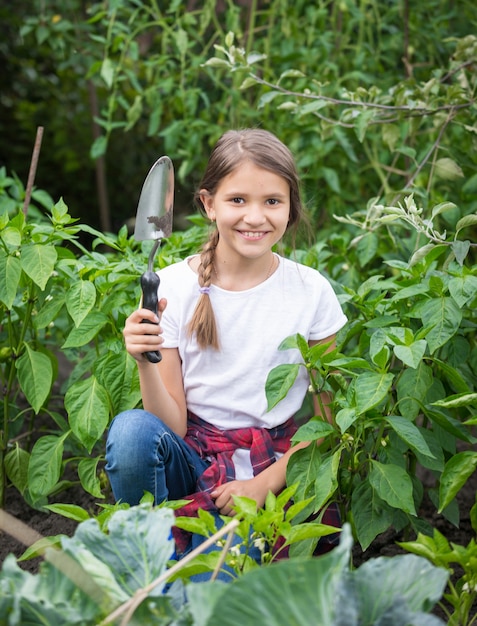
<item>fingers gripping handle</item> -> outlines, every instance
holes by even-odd
[[[153,312],[157,315],[158,309],[158,289],[160,282],[159,276],[154,271],[147,270],[141,277],[141,285],[143,297],[143,307]],[[161,353],[158,351],[149,351],[144,353],[149,362],[153,363],[157,363],[161,361],[162,357]],[[152,323],[147,320],[142,320],[142,323]]]

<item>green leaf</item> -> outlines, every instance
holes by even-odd
[[[440,178],[444,180],[448,180],[453,181],[463,177],[465,177],[461,168],[456,162],[451,159],[447,157],[442,157],[444,158],[437,159],[435,163],[435,175]]]
[[[370,123],[375,117],[375,111],[372,109],[364,109],[358,113],[357,118],[355,124],[355,131],[361,144],[363,142],[365,137],[366,131]]]
[[[52,220],[54,225],[61,225],[69,223],[70,217],[68,214],[68,208],[63,199],[64,198],[60,198],[58,202],[53,205],[52,210]]]
[[[300,350],[302,356],[308,352],[309,346],[306,340],[302,335],[298,333],[290,336],[283,340],[278,349],[281,350],[296,349]]]
[[[266,389],[267,409],[269,411],[277,405],[280,401],[284,399],[296,380],[300,369],[300,364],[281,364],[271,370],[268,375],[265,388]]]
[[[120,353],[114,353],[110,352],[100,359],[95,368],[95,374],[100,382],[108,391],[112,405],[112,413],[115,415],[125,410],[133,408],[137,406],[141,399],[141,394],[136,362],[124,349]]]
[[[190,614],[194,616],[194,626],[208,626],[210,616],[215,606],[219,604],[223,607],[222,597],[226,597],[225,595],[230,586],[223,584],[217,581],[213,582],[204,582],[199,585],[193,584],[187,586],[187,599],[190,610]]]
[[[357,377],[355,383],[356,408],[358,413],[362,414],[377,406],[385,400],[394,379],[393,374],[387,373],[383,373],[365,372]]]
[[[33,319],[34,324],[36,329],[40,329],[45,328],[57,318],[61,309],[65,302],[63,294],[56,294],[50,299],[46,300],[36,316]]]
[[[357,420],[359,416],[355,409],[347,408],[339,410],[336,416],[336,422],[339,427],[342,434],[346,432],[351,425]]]
[[[320,472],[322,458],[317,446],[309,446],[305,448],[296,450],[292,455],[288,463],[286,473],[287,485],[298,485],[296,496],[296,500],[308,498],[310,494],[310,490],[314,488],[315,481]]]
[[[90,155],[93,160],[95,160],[102,156],[106,153],[108,142],[108,136],[102,135],[95,139],[91,147],[90,151]]]
[[[392,507],[402,510],[412,515],[416,515],[413,497],[413,491],[412,482],[409,476],[403,468],[393,464],[384,464],[372,459],[369,477],[370,483],[381,499]]]
[[[5,305],[7,309],[11,309],[17,293],[21,275],[21,263],[19,258],[7,254],[2,250],[0,250],[0,301]]]
[[[50,393],[53,382],[53,370],[50,358],[44,353],[35,351],[27,344],[25,344],[25,350],[21,357],[16,361],[16,366],[18,373],[18,379],[23,392],[37,415]]]
[[[318,439],[322,439],[335,431],[332,425],[320,419],[311,419],[300,427],[293,437],[292,442],[294,443],[306,441],[315,441]]]
[[[477,406],[477,393],[462,393],[449,396],[446,398],[432,403],[433,406],[438,406],[446,408],[455,408],[465,406]]]
[[[477,295],[477,276],[469,274],[460,277],[455,277],[450,280],[448,285],[449,291],[453,298],[460,307],[464,307],[466,304],[471,302]]]
[[[56,504],[47,505],[42,508],[47,509],[52,512],[73,520],[79,523],[91,518],[91,517],[87,511],[78,505],[70,504],[54,503]]]
[[[319,538],[342,531],[335,527],[319,523],[303,523],[296,526],[292,526],[290,530],[286,534],[285,538],[286,540],[285,545],[290,545],[297,542],[312,538]]]
[[[396,345],[393,349],[395,355],[407,366],[416,369],[420,363],[425,353],[427,345],[426,341],[422,339],[414,342],[410,345]]]
[[[442,371],[446,379],[450,382],[452,386],[457,392],[462,393],[467,393],[471,391],[468,384],[459,371],[446,362],[436,358],[434,361],[439,367]]]
[[[28,548],[25,551],[17,561],[23,562],[36,557],[44,555],[47,549],[52,548],[61,549],[61,535],[57,535],[55,536],[51,536],[45,537],[35,542]]]
[[[16,441],[14,448],[5,455],[4,462],[5,470],[7,477],[23,496],[28,486],[28,467],[30,458],[30,454],[19,446]]]
[[[477,468],[477,452],[469,451],[465,451],[456,454],[448,460],[445,466],[440,480],[439,491],[439,513],[450,504],[460,490]]]
[[[96,290],[93,282],[80,280],[72,284],[74,285],[66,292],[66,303],[67,309],[73,320],[76,327],[78,327],[94,306],[96,301]]]
[[[367,232],[364,236],[360,238],[356,248],[357,254],[357,258],[359,263],[362,268],[373,259],[376,255],[378,248],[378,237],[376,233],[372,232]]]
[[[207,523],[199,518],[181,516],[176,518],[175,523],[176,526],[181,529],[188,532],[200,535],[205,537],[209,536],[209,531]]]
[[[22,247],[21,254],[21,265],[24,272],[44,291],[46,284],[50,277],[54,269],[57,258],[57,251],[53,245],[41,244],[28,244]]]
[[[320,471],[316,478],[314,487],[315,495],[315,500],[314,505],[315,511],[322,508],[326,502],[330,500],[336,490],[338,483],[337,475],[341,458],[340,450],[337,450],[332,456],[325,458],[320,467]]]
[[[393,512],[384,501],[380,498],[372,487],[367,479],[354,488],[351,499],[351,506],[357,538],[363,551],[366,550],[375,538],[381,533],[387,530],[393,523]]]
[[[439,215],[448,211],[451,211],[457,208],[456,204],[446,201],[434,206],[432,210],[431,217],[431,221],[433,221],[435,217]]]
[[[445,412],[438,409],[432,409],[430,405],[423,408],[425,415],[433,422],[455,437],[469,443],[475,443],[475,438],[471,436],[468,428],[459,421],[446,414]]]
[[[208,621],[206,626],[228,626],[264,624],[268,626],[279,626],[295,624],[333,624],[336,612],[336,601],[349,560],[352,540],[348,525],[343,531],[341,543],[333,550],[318,559],[294,559],[284,560],[265,568],[259,568],[252,570],[229,586],[227,593],[226,611],[223,602],[217,602]],[[277,602],[277,589],[281,598]]]
[[[425,402],[428,391],[431,387],[433,382],[433,373],[431,368],[422,361],[421,361],[415,369],[406,369],[398,379],[396,386],[399,408],[399,412],[403,415],[411,419],[415,419],[421,410],[421,406]]]
[[[462,320],[462,312],[452,298],[448,297],[435,298],[426,302],[420,311],[420,315],[424,326],[428,327],[432,326],[431,330],[427,333],[426,338],[431,354],[450,340],[455,335],[459,328]]]
[[[78,465],[78,473],[83,489],[95,497],[101,499],[105,497],[101,491],[101,487],[99,478],[97,474],[97,468],[100,458],[86,458],[81,460]]]
[[[37,440],[32,449],[30,461],[28,469],[28,486],[31,496],[37,499],[42,496],[48,495],[59,480],[61,472],[64,443],[71,431],[69,431],[60,437],[49,435],[44,436]]]
[[[456,235],[463,229],[468,227],[472,227],[476,225],[477,225],[477,215],[475,212],[474,214],[468,215],[465,216],[458,221],[456,225]]]
[[[257,83],[256,79],[252,77],[247,77],[241,84],[239,88],[240,90],[244,90],[249,88],[255,86]],[[260,108],[260,104],[256,106],[258,107],[256,108]]]
[[[305,74],[301,71],[296,69],[288,69],[281,73],[278,82],[281,82],[282,79],[287,78],[304,78]]]
[[[94,445],[102,436],[108,423],[110,405],[108,393],[98,382],[96,376],[92,376],[84,380],[81,380],[71,386],[68,390],[65,396],[65,407],[68,413],[70,425],[75,435],[90,453]]]
[[[382,136],[383,142],[387,144],[392,153],[393,152],[397,143],[400,138],[400,130],[398,125],[389,123],[385,123],[387,124],[382,124]]]
[[[8,228],[3,229],[1,233],[1,238],[7,247],[11,249],[20,247],[21,243],[21,239],[22,233],[18,228],[10,227],[6,227]]]
[[[409,266],[412,267],[428,256],[431,252],[435,252],[437,255],[437,252],[444,250],[446,246],[440,246],[432,243],[428,243],[420,248],[414,253],[409,261]]]
[[[407,418],[399,416],[389,416],[385,418],[387,422],[400,438],[409,445],[412,449],[417,451],[422,454],[431,458],[435,458],[426,441],[415,424]]]
[[[125,593],[127,600],[137,589],[144,589],[164,573],[174,550],[174,543],[171,537],[171,529],[174,522],[174,512],[168,508],[151,509],[148,503],[115,512],[108,522],[108,534],[103,533],[97,521],[93,519],[88,520],[79,525],[73,538],[65,537],[62,541],[62,548],[79,562],[86,571],[101,585],[101,579],[97,580],[98,573],[95,562],[91,564],[84,549],[91,553],[114,574],[113,579]],[[151,593],[158,597],[163,590],[160,586]]]
[[[451,247],[456,259],[460,266],[463,266],[465,259],[467,256],[471,246],[471,242],[467,240],[463,241],[458,240],[452,242]]]
[[[103,79],[107,87],[110,88],[112,87],[114,79],[115,67],[113,61],[109,58],[105,58],[102,63],[100,73],[101,78]]]
[[[230,69],[231,67],[231,63],[223,59],[221,59],[217,57],[212,57],[207,60],[203,65],[217,68]]]
[[[437,568],[419,556],[409,554],[392,557],[379,557],[363,563],[358,569],[351,572],[356,593],[360,600],[359,623],[364,625],[381,624],[432,624],[436,622],[426,619],[428,611],[441,599],[445,589],[449,574],[446,570]]]
[[[108,321],[108,317],[100,311],[93,311],[88,314],[78,327],[73,329],[62,346],[62,349],[72,348],[84,346],[94,338]]]

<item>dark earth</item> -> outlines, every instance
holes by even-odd
[[[477,472],[475,472],[457,496],[460,513],[460,522],[457,528],[441,515],[437,514],[429,499],[425,497],[420,512],[420,516],[441,532],[449,541],[465,547],[475,536],[470,520],[470,509],[475,502],[477,489]],[[7,491],[5,510],[13,516],[44,536],[51,536],[61,534],[72,535],[77,525],[74,521],[52,513],[46,513],[31,509],[22,498],[16,489],[10,487]],[[372,545],[364,553],[358,545],[353,549],[353,564],[357,567],[368,559],[380,556],[389,557],[405,553],[396,542],[408,539],[390,529],[376,538]],[[89,495],[79,485],[75,485],[56,497],[55,501],[78,505],[95,514],[99,513],[98,500]],[[18,557],[25,551],[25,546],[19,541],[0,530],[0,565],[9,552]],[[22,568],[33,573],[37,573],[40,557],[19,564]],[[438,605],[432,612],[445,620],[445,615]]]

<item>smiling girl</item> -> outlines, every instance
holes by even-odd
[[[288,459],[299,446],[291,447],[290,441],[296,429],[293,417],[301,407],[309,385],[307,370],[302,367],[293,388],[279,404],[268,412],[264,387],[269,371],[284,362],[302,362],[299,350],[277,350],[284,339],[299,332],[312,345],[320,342],[331,343],[346,320],[331,285],[318,271],[277,255],[272,249],[289,229],[296,229],[303,214],[295,162],[288,148],[271,133],[257,129],[226,132],[216,144],[196,196],[197,203],[216,226],[201,253],[161,270],[158,315],[143,308],[132,313],[125,323],[124,336],[127,350],[137,361],[144,409],[123,412],[112,421],[107,442],[107,470],[115,498],[133,505],[138,503],[145,491],[153,493],[156,503],[185,498],[191,502],[179,512],[193,515],[201,507],[216,515],[233,515],[233,496],[246,496],[262,507],[269,491],[277,493],[284,488]],[[188,546],[178,534],[178,553],[182,555],[204,538],[192,537]],[[143,353],[160,349],[163,361],[152,365]],[[157,334],[151,336],[151,325],[141,323],[144,319],[156,324]]]

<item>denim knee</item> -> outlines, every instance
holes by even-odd
[[[142,409],[131,409],[123,412],[117,415],[111,422],[107,436],[106,449],[106,456],[109,466],[124,462],[131,458],[131,455],[143,455],[144,449],[152,445],[154,440],[151,435],[151,431],[155,433],[159,429],[162,424],[160,420],[152,414]]]
[[[157,482],[154,468],[157,452],[156,433],[160,433],[163,426],[162,422],[154,415],[146,411],[137,409],[123,412],[117,415],[113,420],[109,428],[106,445],[106,469],[115,499],[134,505],[138,503],[146,491],[152,493],[156,498]]]
[[[145,491],[152,493],[157,504],[169,499],[179,499],[195,491],[197,478],[207,467],[207,463],[176,434],[156,416],[144,410],[131,410],[122,413],[115,417],[110,426],[106,447],[106,470],[115,498],[133,505],[139,502]]]

